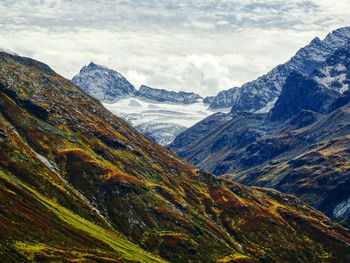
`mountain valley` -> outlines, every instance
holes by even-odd
[[[0,185],[0,262],[11,262],[178,262],[348,262],[350,258],[350,232],[313,208],[294,197],[271,189],[248,187],[232,181],[216,177],[189,164],[165,148],[158,145],[139,133],[127,123],[104,108],[101,103],[41,62],[0,52]]]

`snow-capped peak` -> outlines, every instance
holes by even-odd
[[[281,92],[281,89],[287,78],[292,71],[295,71],[302,74],[310,76],[317,66],[324,61],[338,49],[350,41],[350,27],[344,27],[333,31],[327,35],[325,39],[321,40],[317,37],[312,40],[309,45],[302,48],[288,61],[285,64],[279,65],[274,68],[269,72],[253,81],[249,82],[238,88],[233,88],[229,90],[220,92],[213,101],[210,106],[213,109],[232,107],[232,112],[245,111],[254,112],[264,108],[268,105],[271,106],[271,103],[277,99]]]
[[[98,99],[105,102],[114,102],[123,97],[133,95],[137,92],[135,88],[130,82],[129,83],[123,75],[116,71],[108,68],[105,66],[99,65],[91,61],[88,65],[83,67],[77,75],[73,77],[72,82],[79,86],[89,94]]]

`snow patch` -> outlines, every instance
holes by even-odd
[[[39,154],[32,149],[33,152],[42,163],[46,165],[49,169],[55,173],[57,173],[58,172],[58,168],[53,164],[46,158],[43,156]]]
[[[132,100],[131,99],[128,105],[128,106],[133,107],[142,107],[142,105],[137,101],[133,99]]]
[[[349,88],[348,84],[344,84],[340,90],[339,90],[341,94],[342,94],[349,89]]]
[[[347,198],[349,199],[343,201],[336,206],[333,211],[333,214],[335,218],[343,218],[349,215],[350,213],[350,198]]]
[[[121,99],[115,103],[102,103],[106,108],[116,115],[124,119],[141,132],[157,140],[158,143],[162,145],[167,145],[171,143],[175,137],[185,129],[190,127],[205,118],[214,113],[214,112],[208,109],[208,105],[204,104],[202,100],[192,104],[184,104],[161,102],[154,101],[132,97]]]
[[[321,75],[319,76],[315,76],[314,79],[318,82],[324,85],[330,89],[333,89],[337,91],[342,94],[346,91],[348,90],[348,85],[349,84],[345,83],[347,79],[347,69],[343,64],[339,64],[335,66],[328,66],[320,70]],[[333,84],[338,84],[336,85],[331,85]],[[335,73],[334,71],[336,71],[336,75]]]
[[[275,99],[267,103],[265,107],[255,112],[258,113],[264,113],[268,112],[272,109],[276,102],[278,98],[275,98]]]

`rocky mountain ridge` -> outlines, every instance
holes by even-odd
[[[350,27],[343,27],[345,28],[340,28],[328,34],[325,39],[321,41],[318,37],[314,38],[310,43],[310,44],[302,48],[288,61],[284,64],[278,65],[266,74],[253,81],[246,83],[241,87],[235,87],[228,90],[222,91],[218,94],[210,105],[210,108],[214,109],[225,108],[231,108],[232,113],[241,111],[254,112],[258,111],[263,112],[267,112],[270,110],[280,94],[282,87],[290,73],[294,71],[307,76],[311,74],[319,64],[326,60],[335,51],[349,41],[350,41]]]
[[[204,99],[201,96],[192,92],[187,92],[179,91],[181,92],[170,91],[163,89],[152,88],[142,84],[138,91],[134,87],[130,82],[128,82],[124,76],[118,72],[101,65],[91,62],[88,66],[84,66],[77,75],[72,78],[72,82],[79,86],[90,95],[105,103],[113,103],[123,98],[132,97],[151,100],[159,102],[165,102],[185,104],[192,104]]]
[[[141,86],[136,95],[136,96],[141,98],[148,99],[161,102],[170,102],[186,104],[191,104],[197,102],[203,98],[199,95],[192,92],[184,92],[182,91],[178,92],[170,91],[162,89],[156,89],[143,85],[141,85]]]

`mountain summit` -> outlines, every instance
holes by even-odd
[[[350,27],[343,27],[345,28],[340,28],[328,34],[325,39],[321,41],[318,37],[314,38],[310,43],[310,44],[302,48],[288,61],[285,64],[279,65],[274,68],[266,74],[261,76],[255,80],[247,83],[240,87],[235,87],[231,89],[220,92],[215,98],[210,105],[211,109],[224,108],[231,108],[232,113],[241,111],[254,112],[258,111],[263,112],[267,112],[272,108],[280,93],[283,85],[289,75],[293,71],[308,76],[315,70],[316,66],[327,59],[336,50],[341,47],[350,40]]]
[[[96,64],[92,62],[87,66],[85,66],[80,70],[79,74],[73,77],[72,82],[80,87],[89,94],[93,94],[93,96],[101,101],[108,102],[112,103],[121,98],[135,94],[136,90],[132,84],[122,75],[118,72],[114,70],[108,69],[107,67]]]
[[[126,97],[132,97],[150,100],[157,102],[164,102],[184,104],[192,104],[204,99],[201,96],[192,92],[187,92],[179,91],[181,92],[170,91],[162,89],[156,89],[142,84],[138,91],[129,83],[123,75],[116,71],[100,65],[91,62],[88,66],[84,66],[77,75],[72,78],[72,82],[79,86],[90,95],[105,103],[112,103]]]

